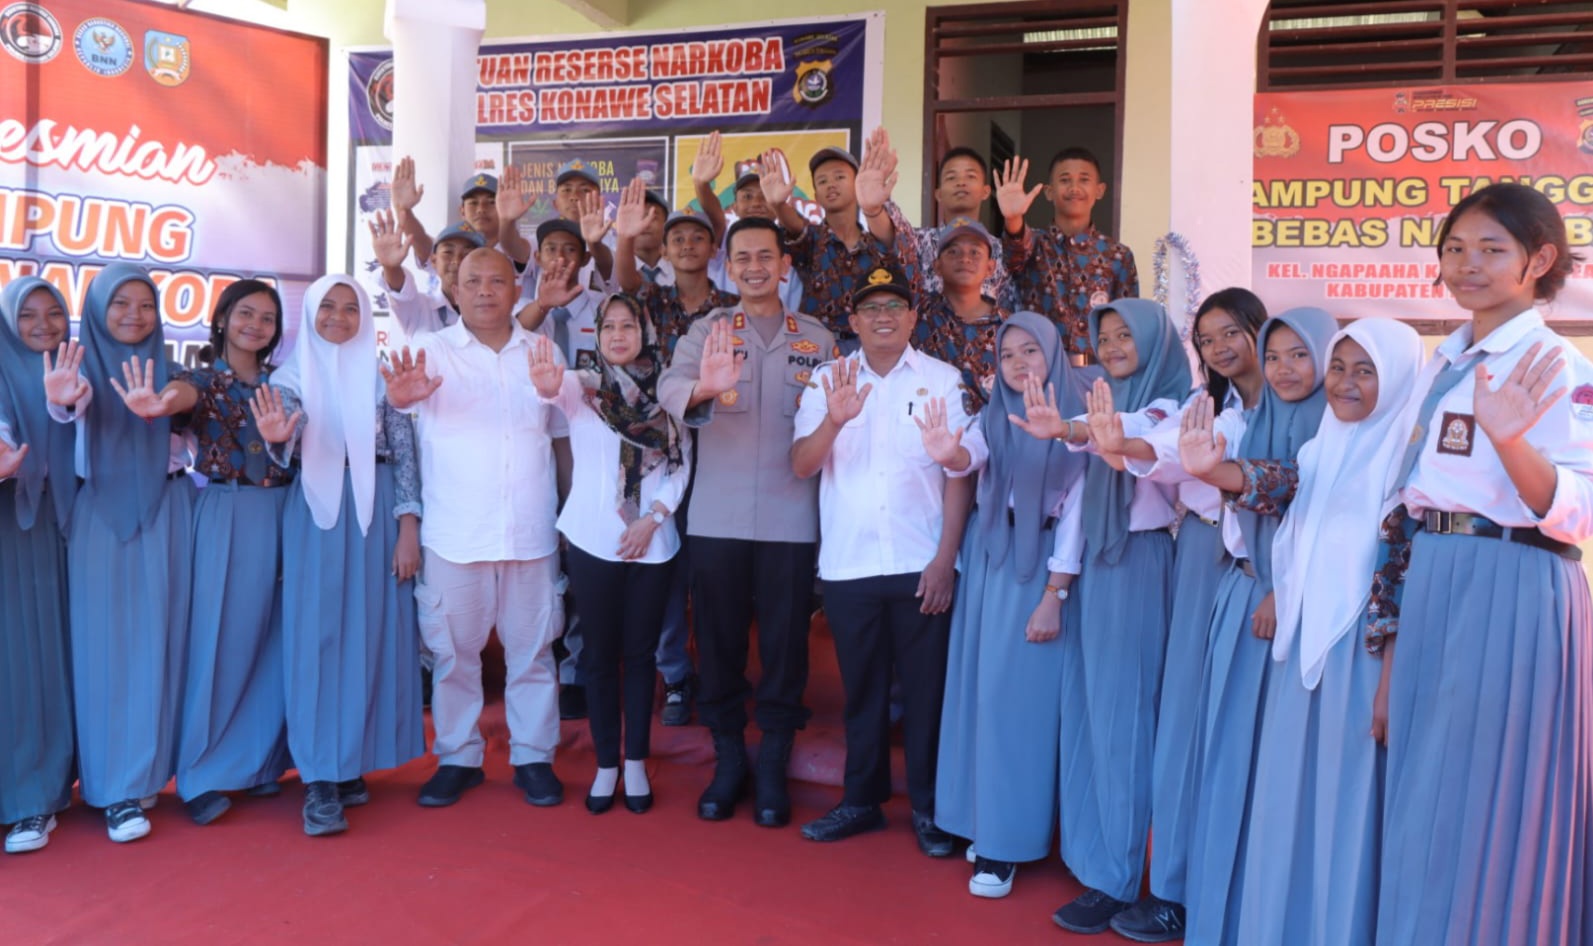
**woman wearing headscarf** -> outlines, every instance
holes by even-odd
[[[1082,556],[1082,486],[1086,458],[1053,441],[1031,438],[1007,416],[1026,417],[1023,394],[1031,377],[1056,394],[1061,412],[1070,416],[1084,410],[1085,370],[1069,367],[1055,323],[1034,312],[1017,312],[996,330],[997,378],[979,420],[991,453],[979,479],[977,505],[962,548],[962,575],[953,612],[936,781],[936,822],[943,830],[973,840],[974,866],[968,889],[975,896],[995,898],[1010,893],[1017,863],[1042,859],[1050,850],[1057,815],[1062,635],[1079,633],[1077,598],[1058,598],[1077,580]]]
[[[1078,633],[1063,634],[1065,653],[1061,700],[1061,848],[1063,860],[1087,889],[1055,913],[1054,922],[1075,933],[1099,933],[1140,895],[1147,846],[1156,709],[1171,608],[1172,540],[1168,530],[1176,518],[1173,488],[1126,473],[1099,456],[1091,456],[1086,467],[1084,490],[1084,560],[1078,587],[1080,617]],[[1092,310],[1087,321],[1114,405],[1126,415],[1165,416],[1177,410],[1192,388],[1189,361],[1175,327],[1160,304],[1148,300],[1120,299]],[[1089,426],[1080,419],[1061,421],[1031,383],[1026,399],[1029,420],[1021,425],[1039,436],[1059,436],[1081,450],[1090,445]]]
[[[1200,728],[1199,789],[1189,858],[1186,942],[1193,944],[1237,944],[1237,923],[1245,873],[1246,833],[1255,768],[1255,754],[1272,662],[1269,657],[1275,624],[1272,541],[1293,493],[1299,450],[1316,434],[1326,403],[1323,382],[1336,320],[1322,309],[1290,308],[1266,322],[1259,335],[1266,383],[1259,405],[1250,414],[1231,408],[1215,419],[1210,399],[1199,400],[1184,414],[1179,453],[1186,471],[1230,494],[1223,521],[1224,542],[1233,559],[1219,586],[1208,639]]]
[[[599,309],[596,356],[592,368],[567,372],[549,340],[539,336],[529,356],[531,378],[542,400],[560,409],[568,420],[575,467],[571,490],[556,524],[569,543],[568,574],[586,640],[580,657],[589,697],[589,720],[598,768],[585,802],[594,815],[611,809],[620,772],[622,718],[623,726],[625,807],[638,814],[649,810],[654,800],[646,772],[657,647],[674,557],[681,543],[672,517],[684,494],[690,473],[690,441],[656,400],[656,382],[662,366],[655,329],[632,296],[610,296]]]
[[[52,418],[77,422],[76,466],[82,483],[73,507],[68,544],[70,633],[81,796],[87,804],[104,809],[110,839],[122,843],[146,836],[151,827],[143,812],[174,773],[191,589],[194,487],[185,473],[190,447],[165,416],[146,421],[122,407],[123,364],[136,359],[149,384],[164,387],[174,368],[168,366],[154,282],[140,267],[117,262],[102,269],[88,287],[82,312],[80,357],[68,353],[47,379]]]
[[[9,854],[44,848],[56,823],[54,814],[70,805],[73,774],[74,742],[67,634],[68,607],[65,540],[77,487],[74,469],[75,428],[50,421],[42,368],[53,350],[65,357],[71,319],[63,296],[45,280],[30,276],[12,280],[0,295],[0,718],[15,722],[0,729],[0,823],[11,825],[4,847]]]
[[[276,794],[276,783],[287,767],[280,619],[281,514],[291,473],[273,461],[248,409],[249,401],[273,371],[269,359],[283,336],[280,295],[270,285],[257,280],[241,280],[222,291],[212,316],[209,346],[201,356],[202,367],[174,370],[166,384],[157,386],[147,367],[130,361],[124,402],[133,413],[148,420],[183,414],[197,443],[195,469],[210,480],[196,501],[192,599],[177,770],[177,788],[191,818],[199,825],[211,824],[231,807],[225,791],[246,789],[257,795]]]
[[[1371,736],[1373,701],[1381,675],[1382,660],[1364,650],[1361,632],[1370,593],[1365,577],[1375,565],[1380,521],[1398,504],[1396,474],[1407,443],[1416,379],[1425,355],[1417,331],[1393,319],[1358,319],[1333,337],[1324,387],[1329,407],[1316,434],[1298,453],[1298,489],[1272,544],[1277,627],[1272,646],[1274,669],[1258,747],[1238,939],[1243,943],[1369,944],[1375,941],[1384,750]]]
[[[367,292],[348,276],[328,274],[312,284],[304,295],[301,328],[293,354],[251,403],[259,431],[272,445],[284,445],[277,461],[285,466],[296,445],[301,468],[288,494],[284,517],[283,633],[288,745],[304,786],[303,825],[306,834],[317,837],[347,830],[344,809],[368,802],[364,773],[399,766],[425,753],[420,682],[419,637],[412,580],[419,566],[420,479],[412,420],[389,405],[378,370],[376,333]]]

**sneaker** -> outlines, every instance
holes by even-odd
[[[30,816],[13,825],[5,839],[5,853],[23,853],[37,850],[47,846],[50,832],[58,826],[54,814]]]
[[[660,713],[660,722],[666,726],[682,726],[690,723],[693,709],[693,678],[689,676],[674,684],[666,683],[664,704]]]
[[[554,773],[551,763],[529,763],[514,766],[514,784],[524,792],[526,802],[534,806],[543,807],[556,806],[563,801],[563,785]]]
[[[1112,918],[1110,922],[1111,928],[1120,935],[1132,941],[1146,943],[1158,943],[1175,941],[1183,939],[1185,926],[1185,909],[1183,905],[1154,896],[1148,896]]]
[[[914,811],[912,817],[913,826],[919,848],[926,856],[938,858],[950,856],[955,848],[952,836],[935,825],[933,816]]]
[[[138,800],[126,800],[104,809],[108,835],[113,842],[123,843],[133,841],[149,834],[151,829],[150,823],[143,813]]]
[[[1127,902],[1114,899],[1097,889],[1088,888],[1079,896],[1053,913],[1053,921],[1062,928],[1079,934],[1093,934],[1103,932],[1108,929],[1112,918],[1131,905]]]
[[[481,785],[484,780],[484,771],[479,767],[469,767],[445,764],[439,766],[436,772],[422,787],[417,800],[420,805],[427,807],[443,807],[455,804],[466,790]]]
[[[976,897],[995,899],[1006,897],[1011,891],[1016,867],[1014,863],[978,857],[975,862],[974,872],[969,882],[969,892]]]
[[[822,817],[803,826],[801,832],[804,837],[812,841],[827,842],[839,841],[865,832],[883,829],[887,823],[880,807],[876,805],[852,805],[840,804]]]
[[[577,720],[586,719],[588,715],[586,687],[580,685],[570,684],[560,685],[558,698],[559,714],[561,720]]]
[[[348,826],[339,797],[338,784],[328,781],[315,781],[305,784],[306,794],[302,812],[304,832],[309,836],[322,836],[340,833],[347,830]]]
[[[363,778],[357,778],[350,780],[336,783],[341,807],[348,808],[361,806],[369,803],[370,797],[368,788]]]
[[[186,811],[195,824],[202,826],[212,823],[229,810],[231,805],[230,798],[218,791],[207,791],[184,803]]]

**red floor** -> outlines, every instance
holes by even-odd
[[[275,799],[236,799],[231,813],[205,829],[191,824],[169,790],[152,813],[153,834],[130,845],[114,845],[105,837],[101,815],[79,806],[64,814],[48,848],[34,854],[0,857],[0,944],[405,944],[533,942],[539,944],[956,944],[1125,942],[1112,935],[1075,938],[1052,925],[1050,912],[1079,891],[1056,859],[1020,867],[1012,896],[993,902],[966,893],[969,866],[959,857],[936,861],[920,855],[911,835],[907,802],[899,794],[888,807],[889,829],[827,846],[805,841],[795,827],[838,801],[840,695],[829,638],[816,633],[810,702],[817,717],[799,737],[794,766],[795,825],[781,830],[759,829],[744,808],[732,822],[709,824],[695,818],[695,800],[711,771],[711,746],[701,728],[654,728],[654,811],[639,817],[618,807],[601,817],[588,814],[581,803],[593,766],[585,723],[567,723],[556,769],[566,784],[566,802],[555,809],[530,808],[510,783],[501,703],[487,708],[488,782],[448,809],[426,810],[414,805],[415,792],[435,766],[431,758],[370,778],[372,803],[349,812],[352,829],[342,836],[310,840],[299,829],[300,786],[291,779]]]

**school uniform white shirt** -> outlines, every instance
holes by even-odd
[[[406,337],[412,341],[458,322],[459,315],[440,290],[423,289],[408,267],[403,267],[404,279],[402,286],[397,291],[388,286],[378,270],[376,279],[378,290],[386,295],[390,312],[398,322]]]
[[[597,344],[597,329],[599,308],[606,295],[591,289],[583,289],[581,293],[564,306],[570,313],[568,332],[569,345],[568,362],[577,369],[593,366]],[[536,332],[556,342],[557,321],[552,310],[548,310]]]
[[[521,292],[515,307],[517,311],[535,299],[542,272],[537,256],[538,242],[533,233],[525,236],[531,247],[531,255],[519,273]],[[579,284],[602,295],[615,291],[617,287],[613,279],[604,279],[598,270],[595,259],[589,254],[577,276]],[[601,242],[613,253],[617,244],[617,235],[610,229]]]
[[[804,291],[802,280],[795,270],[791,268],[780,281],[778,294],[785,309],[792,312],[800,312]],[[739,290],[728,275],[726,251],[721,247],[710,260],[707,269],[707,275],[712,284],[724,292],[739,295]]]
[[[1071,488],[1063,493],[1052,508],[1045,511],[1046,517],[1054,517],[1058,520],[1053,539],[1053,547],[1047,562],[1047,572],[1075,575],[1081,574],[1084,542],[1082,509],[1083,479],[1081,475]],[[982,471],[988,465],[988,443],[977,464],[971,464],[966,475]],[[1011,514],[1016,515],[1015,497],[1010,494],[1007,498],[1007,508]],[[983,441],[983,414],[973,422]],[[970,514],[968,528],[976,528],[977,511]]]
[[[1129,532],[1138,532],[1169,528],[1177,518],[1174,486],[1137,475],[1129,512]],[[1137,412],[1121,412],[1125,437],[1144,439],[1160,424],[1179,409],[1179,401],[1169,398],[1157,398]],[[1077,444],[1067,443],[1068,450],[1099,454],[1092,443]],[[1072,418],[1076,423],[1087,424],[1087,413]]]
[[[675,285],[675,273],[673,265],[661,255],[656,265],[647,263],[639,255],[635,259],[635,264],[637,271],[642,277],[645,283],[662,286]]]
[[[921,572],[938,552],[943,519],[943,492],[947,476],[967,476],[989,456],[982,432],[963,411],[958,369],[909,347],[884,377],[874,373],[862,351],[848,357],[860,367],[857,384],[873,386],[858,416],[843,426],[821,468],[819,576],[826,580],[844,580]],[[973,462],[961,473],[949,473],[925,452],[916,418],[922,418],[929,398],[945,398],[948,429],[965,431],[962,442]],[[832,361],[816,368],[799,405],[794,424],[794,441],[814,433],[828,413],[823,380],[833,372]]]
[[[498,353],[476,339],[460,322],[418,339],[414,345],[426,354],[428,375],[444,379],[436,391],[409,409],[416,414],[422,478],[422,501],[427,513],[421,524],[421,545],[456,564],[531,560],[550,555],[558,548],[555,521],[557,498],[551,439],[569,435],[563,417],[539,399],[529,377],[528,358],[532,334],[513,323],[509,340]]]
[[[1221,519],[1222,497],[1217,488],[1188,474],[1183,468],[1179,459],[1178,446],[1183,416],[1195,399],[1207,397],[1207,392],[1203,388],[1190,395],[1177,410],[1140,437],[1156,452],[1157,460],[1147,461],[1125,458],[1125,468],[1135,475],[1174,486],[1178,501],[1201,518],[1214,523]],[[1243,410],[1242,399],[1236,388],[1230,385],[1222,404],[1218,406],[1219,414],[1230,409]]]
[[[574,545],[589,555],[609,561],[620,561],[616,551],[628,525],[617,512],[621,439],[586,401],[578,373],[567,370],[557,397],[540,399],[558,409],[568,419],[569,435],[576,468],[568,497],[557,520],[557,528]],[[668,562],[679,550],[680,542],[674,513],[680,505],[690,477],[692,457],[690,437],[682,437],[680,445],[684,463],[672,472],[662,463],[645,475],[640,484],[639,515],[646,517],[656,501],[669,510],[670,515],[654,532],[646,554],[635,561],[651,564]]]
[[[1536,527],[1552,539],[1575,544],[1593,537],[1593,365],[1568,342],[1550,329],[1536,309],[1527,309],[1500,326],[1485,339],[1473,341],[1473,324],[1466,324],[1442,341],[1416,382],[1424,398],[1440,372],[1452,365],[1463,366],[1464,377],[1439,400],[1426,425],[1422,451],[1400,497],[1414,516],[1428,509],[1469,512],[1508,527]],[[1558,346],[1565,362],[1547,390],[1563,387],[1565,392],[1525,435],[1525,440],[1556,467],[1556,488],[1547,514],[1538,517],[1523,501],[1474,414],[1475,366],[1485,364],[1496,390],[1536,342],[1542,345],[1537,357]]]

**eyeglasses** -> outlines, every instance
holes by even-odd
[[[908,304],[904,301],[898,300],[866,303],[856,306],[854,310],[856,314],[869,318],[877,318],[883,315],[899,315],[909,308]]]

